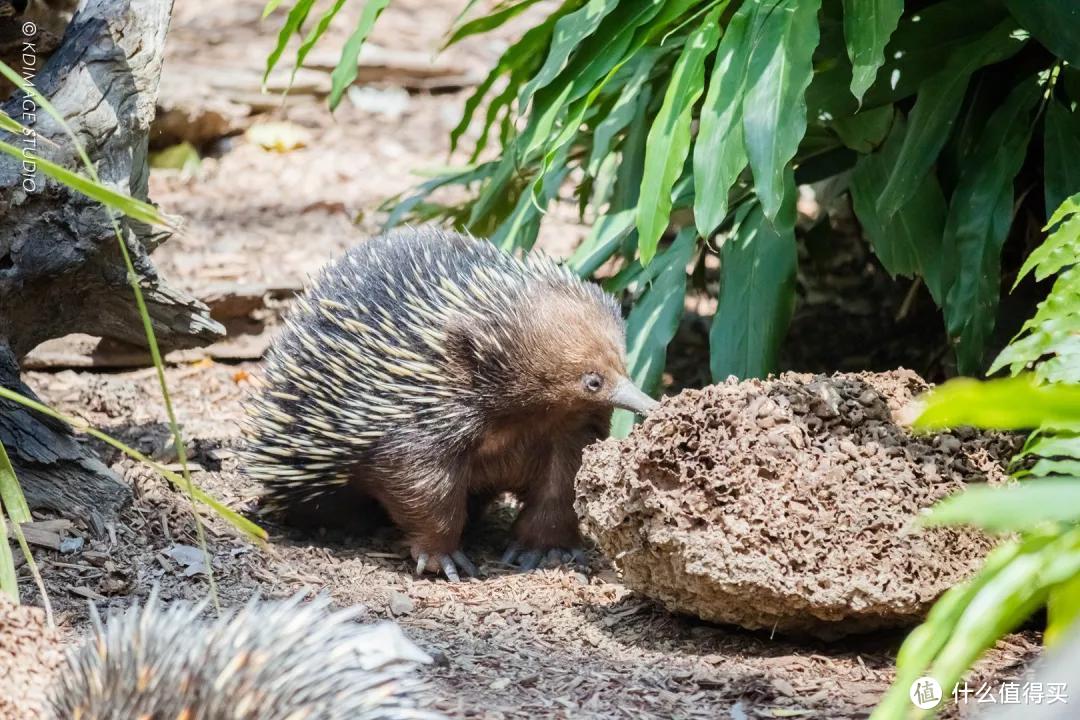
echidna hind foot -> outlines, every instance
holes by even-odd
[[[285,601],[251,603],[214,621],[202,621],[205,604],[178,603],[162,608],[153,594],[147,604],[102,623],[93,612],[93,638],[71,654],[50,696],[55,720],[131,720],[135,718],[206,720],[437,720],[442,715],[423,709],[426,686],[413,675],[411,666],[431,660],[391,622],[365,626],[355,623],[355,610],[331,611],[324,597],[305,604],[299,596]]]
[[[266,507],[341,510],[343,487],[377,501],[406,535],[420,570],[442,571],[452,579],[473,569],[460,545],[470,498],[512,492],[523,504],[512,534],[524,558],[559,556],[582,545],[573,508],[573,481],[584,446],[606,435],[615,406],[645,413],[656,404],[626,378],[624,327],[618,303],[600,289],[542,255],[514,258],[482,240],[429,228],[405,230],[367,240],[327,265],[295,304],[267,354],[264,388],[249,402],[244,470],[264,485]]]

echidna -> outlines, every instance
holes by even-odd
[[[581,557],[578,524],[573,508],[573,480],[585,446],[606,434],[614,406],[646,414],[656,403],[626,378],[624,326],[616,300],[553,261],[535,254],[521,261],[484,241],[435,229],[409,229],[367,240],[327,266],[297,303],[269,351],[264,388],[250,404],[245,471],[264,483],[266,508],[327,510],[360,495],[376,499],[407,534],[418,573],[441,570],[457,581],[459,569],[475,576],[476,570],[459,546],[470,503],[475,509],[501,492],[514,493],[523,503],[504,562],[532,569],[543,559],[562,561]]]
[[[132,720],[138,718],[169,720],[437,720],[444,716],[421,708],[424,685],[410,671],[416,663],[432,661],[391,622],[365,626],[354,623],[355,610],[330,611],[325,598],[303,603],[300,597],[278,602],[252,602],[240,610],[207,623],[200,620],[206,604],[178,603],[162,608],[152,594],[150,601],[102,624],[96,612],[92,611],[93,638],[70,654],[50,695],[51,710],[56,720]]]

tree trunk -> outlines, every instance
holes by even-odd
[[[6,155],[0,158],[0,384],[25,394],[29,390],[18,379],[17,361],[42,341],[77,331],[145,346],[145,337],[108,212],[102,205],[60,185]],[[59,46],[32,81],[75,132],[105,184],[141,199],[147,199],[147,141],[155,106],[166,32],[172,8],[172,0],[86,0],[72,19]],[[117,511],[131,495],[129,490],[63,425],[8,404],[0,404],[0,439],[6,446],[32,507],[48,507],[67,513],[97,512],[101,521]],[[201,345],[219,338],[224,331],[200,301],[163,283],[148,255],[168,235],[120,217],[121,234],[135,265],[162,351]],[[6,140],[72,169],[81,169],[76,151],[62,127],[19,90],[3,106],[4,112],[36,130],[39,138],[5,136]],[[26,76],[35,73],[33,52],[28,52],[19,71]]]

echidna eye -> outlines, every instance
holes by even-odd
[[[603,386],[603,378],[598,373],[592,372],[588,372],[583,375],[582,379],[582,383],[586,390],[593,393],[599,392]]]

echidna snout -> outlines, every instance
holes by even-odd
[[[327,266],[293,308],[268,354],[264,388],[251,402],[245,470],[264,484],[266,508],[321,513],[365,497],[377,501],[407,535],[418,570],[441,570],[451,579],[476,570],[458,546],[467,516],[504,491],[516,495],[522,504],[505,560],[527,567],[581,556],[577,519],[573,509],[573,481],[584,446],[606,435],[614,406],[647,413],[656,403],[627,380],[624,323],[615,299],[551,260],[535,254],[520,260],[481,240],[428,228],[404,230],[364,242]]]

